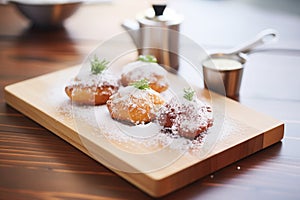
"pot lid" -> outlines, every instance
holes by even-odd
[[[184,19],[183,15],[177,13],[173,10],[165,7],[167,6],[165,5],[153,5],[152,8],[149,9],[142,13],[139,13],[137,16],[137,20],[142,24],[150,26],[160,26],[165,25],[169,26],[173,25],[177,25],[181,23],[182,23],[183,19]]]

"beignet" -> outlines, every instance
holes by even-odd
[[[138,88],[135,86],[131,85],[126,87],[120,88],[118,92],[111,96],[107,102],[107,106],[110,114],[112,118],[118,120],[135,124],[144,124],[150,122],[156,118],[156,114],[161,106],[163,105],[164,101],[160,94],[150,88]]]
[[[157,118],[159,124],[171,132],[190,139],[194,139],[204,132],[213,125],[212,111],[211,107],[206,104],[202,102],[197,98],[190,95],[184,96],[188,98],[183,98],[173,97],[170,101],[160,108]]]
[[[65,87],[65,91],[69,98],[74,102],[79,104],[92,105],[100,105],[105,104],[109,97],[117,91],[119,87],[118,79],[106,70],[107,64],[109,64],[105,61],[100,61],[95,57],[91,62],[91,69],[87,70],[83,70],[72,80],[70,84]]]
[[[168,89],[169,84],[168,83],[166,75],[167,75],[167,71],[161,66],[155,62],[157,60],[155,59],[148,55],[148,56],[151,61],[151,62],[147,61],[147,59],[140,59],[144,57],[140,56],[139,60],[128,64],[124,66],[123,71],[121,77],[121,83],[123,86],[127,86],[136,81],[143,79],[145,79],[149,81],[149,86],[154,90],[160,93]]]

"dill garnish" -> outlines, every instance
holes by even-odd
[[[142,79],[140,80],[132,83],[129,85],[133,86],[138,89],[143,90],[148,89],[150,88],[149,83],[150,82],[146,79]]]
[[[185,90],[184,88],[184,96],[183,97],[188,100],[191,101],[192,101],[195,93],[195,91],[190,88],[186,88]]]
[[[95,55],[93,59],[92,61],[91,59],[91,70],[92,74],[95,74],[96,75],[101,73],[106,69],[109,62],[104,59],[103,60],[99,60],[99,58]]]
[[[156,57],[155,57],[152,55],[140,55],[138,58],[139,61],[147,62],[152,63],[157,63],[157,61]]]

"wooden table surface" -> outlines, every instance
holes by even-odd
[[[148,1],[130,0],[116,0],[111,2],[88,4],[82,6],[79,11],[65,22],[63,29],[47,31],[32,28],[27,20],[20,15],[13,5],[0,5],[0,170],[0,199],[151,199],[150,197],[103,166],[79,151],[47,130],[7,105],[4,100],[3,89],[6,85],[81,63],[85,56],[102,41],[122,32],[120,24],[124,18],[134,18],[136,13],[148,7]],[[250,1],[200,1],[192,0],[186,1],[172,0],[169,5],[184,14],[186,19],[182,25],[182,33],[209,50],[231,47],[252,37],[262,29],[271,27],[279,31],[280,39],[277,43],[266,46],[269,50],[250,55],[245,68],[241,91],[240,103],[272,116],[285,122],[285,137],[281,142],[235,163],[173,193],[167,195],[162,199],[300,199],[300,193],[300,62],[300,17],[299,4],[295,1]]]

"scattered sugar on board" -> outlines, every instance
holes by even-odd
[[[122,145],[130,143],[134,143],[138,145],[143,146],[146,148],[151,147],[156,147],[163,148],[167,147],[171,149],[177,150],[193,152],[197,152],[202,146],[205,140],[205,134],[201,137],[194,140],[187,139],[173,134],[165,133],[160,131],[156,133],[151,137],[146,138],[136,137],[126,134],[120,130],[117,124],[121,122],[113,120],[110,116],[106,105],[98,106],[85,106],[73,104],[69,101],[66,101],[58,107],[58,110],[64,118],[65,117],[72,119],[75,119],[75,121],[81,123],[85,123],[92,127],[95,130],[94,133],[79,133],[82,134],[95,134],[95,136],[101,138],[105,137],[109,141],[111,141]],[[145,124],[140,126],[146,126]],[[135,127],[133,125],[132,129]]]

